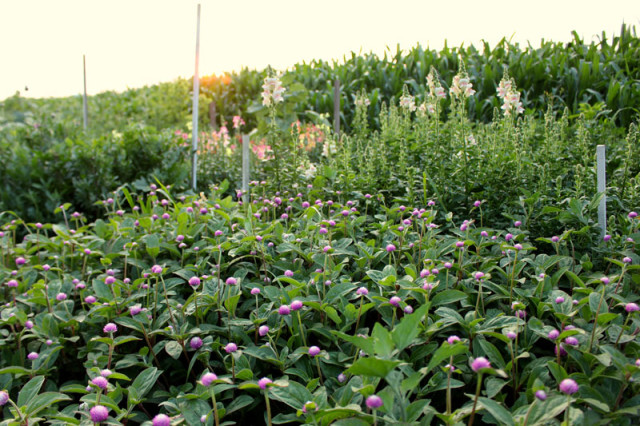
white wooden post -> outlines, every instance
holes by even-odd
[[[193,80],[193,92],[192,115],[193,119],[192,124],[192,188],[195,192],[197,183],[197,160],[198,138],[198,120],[199,80],[199,76],[198,72],[199,62],[199,46],[200,24],[200,13],[201,5],[198,3],[197,10],[197,22],[196,45],[195,66],[195,70]]]
[[[606,233],[606,168],[605,149],[605,145],[597,145],[597,192],[605,194],[601,200],[598,209],[598,225],[601,230],[601,237],[604,237]]]
[[[242,194],[243,203],[245,204],[248,202],[249,198],[248,194],[249,190],[250,172],[250,139],[249,135],[243,135],[242,138],[242,188],[243,196]]]
[[[84,85],[83,102],[83,127],[86,132],[88,125],[88,110],[87,93],[86,70],[86,66],[85,55],[83,55],[83,81]]]
[[[334,82],[334,130],[335,134],[339,137],[340,129],[340,83],[337,78]]]

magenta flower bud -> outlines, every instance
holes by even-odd
[[[516,332],[510,331],[506,333],[506,336],[511,340],[515,340],[517,336]]]
[[[30,352],[27,356],[28,359],[32,361],[33,361],[39,358],[39,354],[35,352]]]
[[[190,278],[188,282],[190,286],[194,287],[198,287],[200,285],[201,281],[198,277],[194,276]]]
[[[559,237],[558,236],[554,236],[550,239],[553,240],[551,241],[555,243],[559,241]]]
[[[396,250],[396,246],[393,244],[388,244],[386,247],[386,251],[390,253],[391,252],[395,251]]]
[[[635,303],[627,303],[625,306],[625,308],[626,312],[631,313],[640,310],[640,307]]]
[[[195,350],[198,350],[201,346],[202,348],[203,343],[202,339],[200,337],[194,336],[190,341],[190,347]]]
[[[254,295],[260,294],[261,292],[260,288],[256,287],[255,287],[251,289],[251,294]]]
[[[516,317],[520,319],[525,319],[527,314],[526,315],[526,311],[522,310],[517,310],[515,313]]]
[[[111,276],[107,276],[105,279],[105,283],[106,285],[110,285],[114,283],[115,283],[116,280],[115,277]]]
[[[346,377],[344,373],[340,373],[337,377],[338,382],[341,383],[345,382],[346,381]]]
[[[154,274],[161,274],[163,269],[160,265],[154,265],[153,267],[152,265],[151,272]]]
[[[382,406],[383,405],[383,401],[382,400],[379,396],[375,395],[370,395],[366,400],[366,404],[368,408],[374,410]]]
[[[409,314],[413,313],[413,309],[410,305],[406,305],[408,306],[405,306],[404,311],[405,314]]]
[[[424,278],[430,275],[430,273],[427,269],[423,269],[420,273],[420,277],[423,278]]]
[[[305,200],[302,204],[302,207],[306,209],[306,208],[310,207],[310,203],[306,201]]]
[[[91,253],[92,253],[90,249],[85,249],[84,252],[86,255],[91,255]]]
[[[552,340],[554,340],[558,338],[559,334],[560,334],[558,330],[554,329],[548,333],[548,338]]]
[[[262,337],[268,334],[269,330],[269,327],[265,325],[261,326],[260,326],[258,330],[259,335]]]
[[[142,311],[141,307],[137,306],[131,306],[129,309],[130,314],[133,316],[137,315],[138,314]]]
[[[170,426],[171,424],[171,420],[167,415],[163,414],[158,414],[153,418],[152,422],[152,426]]]
[[[477,372],[482,369],[487,368],[491,368],[490,362],[484,357],[478,357],[473,360],[471,364],[471,367],[474,372]]]
[[[17,266],[21,266],[25,264],[26,262],[25,258],[23,257],[19,257],[17,258],[16,258],[15,262]]]
[[[364,296],[368,295],[368,289],[365,287],[361,287],[356,290],[356,294],[359,295]]]
[[[230,343],[229,343],[225,346],[225,350],[227,353],[231,353],[236,352],[238,348],[236,344],[232,342]]]
[[[623,261],[626,264],[630,264],[632,263],[632,259],[629,257],[625,257],[624,256]]]
[[[640,367],[640,358],[638,358],[637,360],[636,358],[635,365],[638,367]]]
[[[96,298],[94,296],[90,295],[86,297],[85,296],[84,302],[88,304],[92,304],[96,302]]]
[[[315,346],[310,346],[308,352],[311,357],[314,357],[318,355],[321,351],[319,347]]]
[[[572,379],[568,378],[562,381],[559,385],[559,390],[564,393],[568,395],[571,395],[577,392],[579,388],[578,384]]]
[[[109,416],[109,410],[107,407],[100,405],[96,405],[90,409],[90,413],[91,421],[95,423],[99,423],[105,421]]]
[[[178,235],[176,238],[176,242],[182,242],[184,239],[185,238],[184,235]]]
[[[539,390],[535,392],[535,396],[538,400],[542,401],[546,400],[547,396],[546,392],[543,390]]]
[[[202,376],[201,381],[201,382],[204,386],[209,387],[213,382],[214,381],[218,379],[216,374],[215,374],[211,372],[207,372]]]
[[[610,279],[607,277],[603,277],[600,279],[603,284],[605,284],[605,285],[610,283]]]
[[[564,339],[564,343],[565,343],[572,346],[578,346],[579,344],[579,342],[576,337],[570,336]]]
[[[431,283],[427,283],[423,284],[422,288],[427,291],[429,291],[433,289],[433,284]]]
[[[487,237],[490,235],[486,232],[488,231],[483,231],[485,230],[481,231],[481,236],[483,237]]]
[[[631,219],[636,218],[638,215],[639,214],[634,211],[633,211],[629,213],[628,216]]]
[[[290,307],[287,305],[281,305],[279,308],[278,313],[283,316],[285,315],[289,315],[290,313]]]
[[[258,382],[259,387],[263,390],[266,389],[268,384],[272,383],[272,380],[266,377],[261,379]]]
[[[477,272],[474,274],[474,278],[478,281],[479,281],[485,277],[485,274],[482,272]]]
[[[106,378],[112,374],[113,374],[111,370],[107,369],[104,369],[100,371],[100,373],[101,377]]]
[[[7,282],[7,286],[10,287],[16,288],[19,285],[17,280],[12,279]]]
[[[285,276],[288,277],[293,277],[294,275],[293,271],[289,270],[286,270],[284,273]]]
[[[327,253],[333,248],[329,245],[328,245],[324,247],[323,250],[324,253]]]
[[[505,240],[508,241],[512,240],[513,239],[513,235],[511,233],[507,233],[505,236]]]
[[[0,406],[4,406],[9,400],[10,398],[8,393],[6,390],[2,390],[1,392],[0,390]]]
[[[604,236],[603,239],[606,243],[608,241],[612,238],[611,235],[608,234]]]
[[[294,300],[291,304],[291,310],[295,311],[300,310],[303,306],[303,302],[302,302],[298,300]]]
[[[230,277],[226,279],[226,284],[229,285],[235,285],[237,284],[237,280],[233,277]]]
[[[27,329],[32,329],[34,325],[34,323],[30,320],[26,320],[28,321],[25,321],[24,327]]]
[[[476,208],[481,206],[481,204],[482,204],[480,200],[476,200],[474,203],[474,207],[476,207]]]
[[[518,243],[519,244],[515,244],[514,247],[517,251],[519,251],[523,249],[523,246],[522,245]]]
[[[461,340],[458,336],[454,335],[448,337],[447,342],[451,345],[455,344],[456,342],[460,342]]]
[[[445,261],[444,266],[447,269],[451,269],[452,267],[453,266],[451,262],[446,262]]]
[[[58,293],[56,296],[56,300],[61,301],[63,301],[67,299],[67,295],[64,293]]]
[[[464,246],[464,242],[462,241],[457,241],[455,244],[456,247],[459,248],[463,248]]]
[[[515,227],[520,227],[522,224],[522,222],[518,220],[519,221],[515,221],[514,224]]]
[[[281,219],[285,220],[288,219],[289,215],[288,217],[288,214],[284,213],[281,215]]]
[[[108,383],[107,379],[101,376],[98,376],[91,380],[92,384],[103,390],[107,389],[108,385]]]
[[[117,327],[116,324],[112,323],[108,323],[104,326],[103,331],[106,333],[113,333],[117,331]]]
[[[555,303],[558,304],[564,303],[565,300],[564,297],[560,296],[555,299]]]
[[[207,214],[208,212],[207,208],[203,207],[200,210],[200,214],[203,215]]]
[[[390,304],[397,307],[401,301],[401,299],[397,296],[393,296],[389,301]]]
[[[50,265],[46,264],[42,266],[42,267],[45,272],[50,270],[51,266],[50,268]]]

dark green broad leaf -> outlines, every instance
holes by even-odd
[[[468,298],[468,294],[458,290],[450,289],[439,292],[435,295],[431,301],[432,306],[436,307],[439,306],[454,303],[461,300]]]
[[[165,346],[165,350],[172,358],[177,359],[179,358],[182,352],[182,348],[180,344],[176,341],[169,341]]]
[[[289,381],[287,387],[274,387],[270,389],[269,396],[274,399],[284,403],[295,409],[299,409],[301,407],[308,401],[313,400],[313,396],[307,388],[301,384],[294,381]]]
[[[149,367],[141,372],[136,378],[129,388],[133,388],[140,401],[148,392],[148,391],[154,387],[157,380],[162,373],[162,371],[160,371],[155,367]]]
[[[36,414],[40,411],[52,405],[62,401],[70,400],[71,398],[64,394],[56,392],[45,392],[38,395],[31,399],[27,406],[26,411],[28,415],[32,416]]]
[[[491,399],[483,397],[478,397],[478,405],[483,407],[497,420],[500,425],[514,425],[513,417],[509,411],[505,409],[502,405],[495,401]]]
[[[405,316],[393,330],[391,335],[397,349],[400,351],[407,347],[420,332],[421,328],[418,326],[424,318],[429,309],[429,305],[423,305],[413,313]]]
[[[35,376],[28,382],[24,385],[18,395],[17,404],[20,407],[24,406],[31,402],[40,390],[44,382],[45,378],[44,376]]]
[[[403,362],[396,360],[388,360],[372,357],[358,359],[347,371],[349,373],[355,375],[371,376],[384,378],[397,366]]]

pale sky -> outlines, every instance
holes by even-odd
[[[528,40],[536,48],[541,40],[570,41],[573,29],[588,42],[597,40],[604,29],[609,39],[619,33],[622,22],[636,26],[640,33],[640,0],[538,0],[534,1],[500,0],[415,1],[405,0],[325,0],[321,1],[289,0],[172,0],[0,0],[0,100],[20,90],[23,96],[38,97],[77,95],[82,92],[82,54],[87,56],[87,86],[89,95],[108,90],[121,90],[192,76],[195,62],[196,4],[201,3],[200,76],[246,68],[261,69],[268,65],[281,70],[303,61],[340,59],[352,51],[383,53],[388,45],[394,53],[397,44],[407,50],[419,43],[426,47],[440,49],[447,39],[449,46],[478,44],[484,39],[494,45],[504,36],[525,46]]]

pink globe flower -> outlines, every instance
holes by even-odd
[[[151,272],[155,274],[161,274],[163,268],[159,265],[155,265],[151,267]]]
[[[98,376],[91,380],[92,384],[103,390],[107,389],[108,385],[108,383],[107,379],[101,376]]]
[[[447,340],[448,344],[452,345],[456,343],[461,341],[461,340],[458,336],[454,335],[453,335],[449,337],[448,338]]]
[[[279,315],[283,315],[282,316],[291,314],[290,313],[290,307],[287,305],[281,305],[278,310]]]
[[[194,276],[190,278],[188,282],[191,287],[197,287],[200,285],[201,281],[198,277]]]
[[[4,406],[9,400],[10,398],[8,393],[6,390],[2,390],[1,392],[0,390],[0,406]]]
[[[308,352],[311,357],[314,357],[318,355],[321,351],[319,347],[315,346],[310,346]]]
[[[116,324],[112,323],[108,323],[104,326],[103,331],[106,333],[113,333],[117,331],[117,327]]]
[[[571,395],[577,392],[579,388],[578,384],[572,379],[568,378],[562,381],[559,385],[559,390],[564,393],[568,395]]]
[[[294,276],[294,272],[290,270],[286,270],[284,273],[285,276],[288,277],[292,277]]]
[[[232,353],[237,351],[238,349],[237,345],[235,343],[231,342],[232,343],[228,343],[225,347],[225,351],[228,353]]]
[[[152,423],[153,426],[170,426],[171,424],[171,418],[164,414],[158,414],[153,418]]]
[[[535,397],[540,400],[542,401],[546,400],[547,396],[546,392],[543,390],[539,390],[535,392]]]
[[[226,279],[226,284],[229,285],[235,285],[237,284],[237,280],[233,277],[230,277]]]
[[[389,301],[390,304],[397,307],[400,304],[401,300],[398,296],[393,296]]]
[[[366,402],[367,407],[374,410],[382,406],[383,405],[383,401],[382,400],[379,396],[375,395],[369,395],[371,396],[367,397]]]
[[[473,360],[471,364],[471,367],[474,372],[477,372],[482,369],[487,368],[491,368],[490,362],[484,357],[478,357]]]
[[[258,382],[259,387],[263,390],[267,388],[268,384],[272,383],[272,380],[266,377],[261,379]]]
[[[631,313],[640,310],[640,308],[638,305],[638,304],[632,302],[626,304],[625,307],[626,312]]]
[[[258,330],[259,335],[262,337],[268,334],[269,330],[269,327],[265,325],[261,326],[260,326]]]
[[[396,246],[393,244],[388,244],[386,247],[386,251],[390,253],[396,250]]]
[[[361,287],[357,289],[356,292],[357,295],[364,296],[368,295],[368,289],[365,287]]]
[[[33,361],[39,358],[39,354],[35,352],[30,352],[27,356],[28,359],[32,361]]]
[[[260,288],[256,287],[255,287],[251,289],[251,294],[254,295],[260,294],[261,292]]]
[[[90,409],[90,415],[92,422],[97,423],[99,423],[105,421],[109,416],[109,410],[107,407],[100,405],[96,405]]]
[[[198,350],[203,344],[203,342],[201,338],[197,336],[194,336],[190,341],[190,347],[195,350]]]
[[[211,372],[207,372],[202,376],[201,381],[201,382],[204,386],[209,387],[214,381],[218,379],[216,374],[215,374]]]

